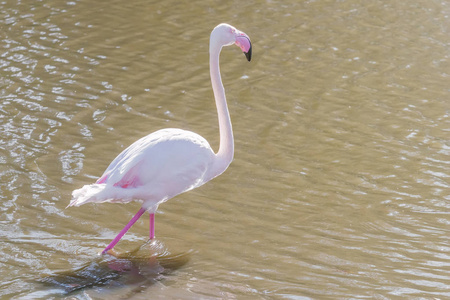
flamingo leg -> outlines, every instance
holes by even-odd
[[[155,215],[154,213],[150,213],[150,227],[149,236],[150,240],[154,238],[155,238]]]
[[[114,247],[119,241],[123,236],[132,226],[142,215],[146,210],[142,208],[140,208],[140,209],[136,214],[130,221],[119,233],[112,241],[102,252],[102,254],[104,254]]]

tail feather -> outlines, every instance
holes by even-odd
[[[86,203],[93,202],[97,203],[106,202],[113,202],[116,200],[122,202],[127,202],[133,200],[131,196],[127,190],[119,187],[109,186],[103,183],[99,184],[98,183],[94,184],[86,185],[79,189],[72,191],[72,199],[70,203],[67,207],[78,206]]]

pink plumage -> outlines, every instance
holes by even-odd
[[[208,143],[205,139],[195,133],[179,129],[163,129],[142,138],[134,143],[126,149],[114,160],[95,184],[87,185],[73,192],[73,199],[69,206],[77,206],[90,202],[121,202],[125,203],[134,200],[143,201],[143,207],[150,212],[156,211],[158,205],[168,199],[201,185],[217,175],[212,173],[215,155]]]

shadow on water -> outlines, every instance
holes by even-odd
[[[100,255],[93,260],[78,268],[60,272],[40,278],[38,281],[47,286],[53,288],[66,295],[86,289],[98,287],[115,288],[126,287],[132,285],[142,288],[146,288],[164,279],[169,274],[185,265],[191,258],[192,250],[177,254],[169,252],[165,244],[158,240],[154,240],[140,246],[134,250],[127,252],[120,253],[110,250],[107,255]]]

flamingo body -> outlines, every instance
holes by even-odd
[[[118,202],[125,203],[135,200],[143,201],[143,207],[150,212],[155,212],[159,204],[179,194],[200,186],[219,174],[210,175],[214,165],[215,154],[206,139],[193,132],[174,128],[159,130],[144,137],[135,142],[116,157],[95,184],[87,185],[73,192],[73,200],[69,206],[77,206],[90,202]]]
[[[252,51],[250,39],[246,34],[227,24],[220,24],[211,31],[210,44],[210,74],[218,115],[220,139],[220,146],[218,152],[214,153],[209,144],[203,137],[190,131],[172,128],[159,130],[144,137],[135,142],[116,157],[98,180],[94,183],[73,191],[71,203],[67,206],[77,206],[87,203],[118,202],[125,203],[135,200],[143,201],[142,206],[138,212],[105,249],[102,254],[112,249],[133,224],[147,211],[150,215],[150,239],[154,238],[154,214],[160,204],[179,194],[200,186],[224,172],[232,161],[234,153],[234,143],[232,127],[220,74],[219,58],[222,47],[234,44],[241,48],[249,62],[251,58]]]

